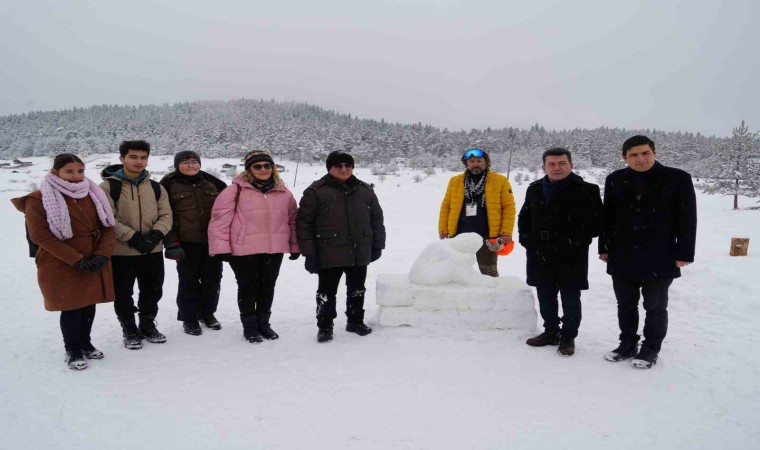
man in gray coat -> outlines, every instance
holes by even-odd
[[[296,229],[299,245],[304,256],[307,271],[318,274],[319,280],[316,298],[316,317],[319,330],[317,338],[318,342],[327,342],[333,339],[333,320],[337,317],[336,306],[336,294],[341,277],[345,272],[347,291],[346,311],[347,319],[346,330],[364,337],[373,330],[364,324],[364,303],[365,283],[368,263],[378,260],[385,246],[385,230],[383,222],[383,213],[372,186],[353,176],[354,159],[350,154],[334,151],[328,155],[326,163],[328,174],[313,183],[305,190],[300,202],[296,223]]]

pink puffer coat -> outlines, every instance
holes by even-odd
[[[208,229],[209,251],[211,255],[230,253],[236,256],[267,253],[300,253],[295,231],[297,204],[292,194],[281,182],[265,194],[256,189],[249,183],[235,176],[231,185],[222,191],[214,202]]]

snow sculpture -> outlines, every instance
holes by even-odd
[[[410,326],[423,328],[441,326],[479,330],[496,329],[517,329],[535,331],[537,318],[532,291],[524,282],[516,277],[501,277],[495,278],[482,275],[473,265],[476,261],[475,254],[482,244],[482,238],[475,233],[465,233],[454,238],[432,242],[418,256],[408,274],[379,274],[377,278],[376,300],[379,305],[377,323],[382,326]]]
[[[454,283],[466,285],[495,286],[496,282],[494,278],[483,275],[472,266],[475,261],[475,253],[482,247],[483,239],[476,233],[465,233],[450,239],[440,240],[430,243],[415,260],[409,273],[409,279],[412,283],[428,285],[440,285],[448,283]]]

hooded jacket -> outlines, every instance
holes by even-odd
[[[297,228],[298,240],[304,255],[314,255],[318,257],[319,267],[323,269],[338,267],[365,266],[370,263],[372,249],[384,249],[386,237],[382,210],[372,186],[359,180],[354,175],[344,184],[339,183],[328,174],[313,183],[304,191],[298,212]]]
[[[139,251],[128,246],[127,242],[137,233],[146,234],[153,230],[159,231],[165,235],[172,229],[172,213],[171,208],[166,190],[162,186],[160,196],[157,202],[153,189],[150,184],[150,173],[138,185],[118,178],[114,174],[124,166],[120,164],[107,167],[100,174],[105,181],[99,185],[107,194],[111,191],[108,179],[117,179],[121,184],[121,193],[117,204],[115,206],[110,195],[107,195],[108,200],[112,207],[116,221],[115,232],[117,242],[113,254],[117,256],[135,256],[142,255]],[[161,242],[152,249],[152,253],[161,252],[163,247]]]
[[[200,171],[195,182],[191,182],[188,178],[175,171],[170,173],[163,177],[160,183],[166,190],[168,194],[173,214],[173,222],[172,229],[165,237],[165,242],[173,242],[177,241],[184,242],[203,243],[208,242],[208,227],[211,217],[212,208],[217,197],[227,186],[224,182],[204,171]]]
[[[232,179],[232,184],[221,192],[214,203],[208,228],[209,250],[210,255],[229,254],[240,256],[256,254],[295,253],[300,252],[296,236],[295,225],[297,210],[297,204],[292,194],[281,181],[265,194],[255,188],[248,182],[237,176]]]

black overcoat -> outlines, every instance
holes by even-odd
[[[604,198],[604,229],[599,241],[599,254],[608,253],[607,274],[624,277],[629,279],[670,278],[680,277],[680,270],[674,261],[686,261],[691,263],[694,259],[697,221],[696,198],[691,178],[687,172],[655,162],[648,176],[647,187],[640,200],[636,198],[636,194],[632,179],[633,171],[629,168],[618,170],[609,175],[606,180]]]
[[[299,204],[296,222],[296,232],[301,252],[305,255],[317,255],[320,268],[324,269],[338,267],[365,266],[370,263],[372,249],[384,249],[386,237],[382,210],[372,186],[352,176],[345,184],[338,183],[329,174],[311,184],[304,192]]]
[[[519,213],[518,220],[519,243],[526,248],[526,262],[527,284],[533,286],[557,286],[561,289],[588,289],[588,259],[589,247],[593,238],[599,235],[602,227],[602,203],[598,186],[585,181],[579,176],[571,172],[565,185],[555,193],[553,200],[547,205],[543,192],[543,179],[530,184],[527,190],[525,202]]]

